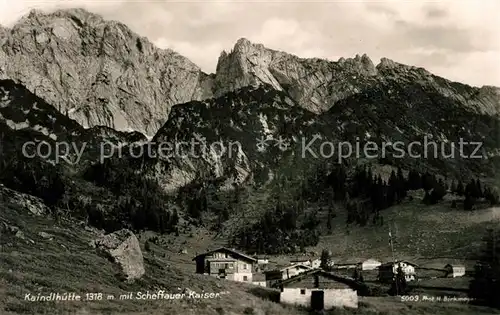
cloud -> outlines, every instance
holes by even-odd
[[[126,2],[125,0],[101,1],[93,0],[95,1],[77,0],[35,0],[0,0],[0,24],[6,26],[12,26],[21,16],[28,14],[30,10],[34,9],[43,10],[53,10],[61,8],[84,8],[92,11],[99,10],[104,11],[114,7],[120,6]]]
[[[449,0],[426,2],[396,0],[355,2],[279,1],[152,1],[148,2],[130,1],[69,1],[4,1],[0,3],[0,24],[11,24],[31,7],[50,10],[56,7],[82,7],[103,15],[107,19],[119,20],[161,47],[171,48],[191,59],[207,72],[213,72],[221,51],[231,49],[238,38],[244,37],[274,49],[286,51],[302,57],[318,57],[336,60],[339,56],[351,57],[357,54],[367,53],[375,62],[383,56],[400,62],[425,68],[444,77],[476,85],[490,84],[500,86],[500,33],[497,26],[500,9],[500,1]]]

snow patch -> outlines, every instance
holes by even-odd
[[[0,112],[0,119],[2,119],[9,128],[13,130],[20,130],[28,128],[30,125],[28,120],[26,120],[23,122],[15,123],[13,120],[7,119],[6,120]]]

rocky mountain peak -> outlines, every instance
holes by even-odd
[[[215,95],[219,96],[242,87],[251,85],[268,84],[277,90],[287,92],[305,108],[316,113],[323,112],[332,106],[334,102],[340,99],[347,94],[354,93],[360,89],[359,84],[365,84],[365,78],[375,76],[377,71],[373,63],[366,54],[357,55],[353,58],[341,59],[338,63],[318,58],[301,58],[292,54],[267,48],[263,45],[254,43],[245,38],[239,38],[230,54],[223,52],[219,58],[215,80]]]
[[[253,51],[258,51],[269,50],[264,45],[257,43],[253,43],[249,40],[246,38],[241,38],[239,39],[238,39],[234,46],[233,51],[235,52],[246,53],[250,53]]]
[[[252,44],[248,39],[244,38],[239,38],[241,39],[238,39],[234,46],[234,51],[244,51],[252,46]]]
[[[364,76],[373,76],[377,74],[377,70],[374,64],[366,53],[362,55],[356,54],[354,58],[341,58],[338,63],[347,69],[344,69],[350,72],[358,73]]]
[[[279,54],[278,52],[265,48],[262,44],[254,44],[245,38],[240,38],[236,43],[229,54],[223,52],[218,60],[216,77],[215,78],[215,95],[220,96],[228,92],[233,91],[246,86],[253,86],[263,84],[269,84],[278,90],[283,90],[280,84],[274,77],[270,71],[269,67],[275,61]]]
[[[390,59],[384,57],[382,58],[381,58],[380,62],[377,66],[377,68],[385,68],[389,69],[391,68],[395,68],[399,65],[402,65]]]

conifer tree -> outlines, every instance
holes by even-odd
[[[399,183],[396,174],[393,169],[390,176],[388,181],[387,198],[387,204],[388,206],[392,206],[399,197],[398,193],[399,187]]]
[[[332,229],[332,219],[333,215],[332,212],[333,212],[331,208],[330,207],[328,211],[327,224],[326,222],[328,231],[331,235]]]
[[[455,180],[452,180],[451,186],[450,188],[451,192],[456,194],[457,192],[457,184]]]
[[[320,260],[320,268],[322,268],[324,270],[329,270],[330,268],[331,260],[331,256],[329,251],[325,249],[323,249],[321,253]]]
[[[401,168],[398,168],[397,178],[398,180],[399,185],[398,196],[398,201],[399,203],[402,199],[406,198],[407,195],[408,185],[409,187],[408,182],[405,178],[403,172]]]
[[[479,179],[477,179],[476,182],[476,197],[478,198],[482,198],[484,196],[482,187],[481,183]]]
[[[465,191],[463,182],[461,181],[460,180],[457,186],[456,192],[458,196],[464,196]]]
[[[416,190],[422,188],[422,183],[421,176],[418,172],[414,170],[410,170],[408,177],[408,188],[411,190]]]

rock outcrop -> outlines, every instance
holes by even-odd
[[[2,40],[0,50],[0,78],[12,79],[24,85],[30,90],[85,127],[103,125],[122,131],[134,130],[152,136],[165,121],[172,105],[211,96],[210,78],[188,59],[171,50],[164,50],[156,47],[146,39],[134,33],[127,27],[121,23],[105,20],[101,17],[81,9],[70,9],[47,14],[34,10],[23,18],[11,29],[0,30]]]
[[[45,215],[50,212],[49,208],[44,204],[43,200],[34,196],[18,192],[18,191],[10,189],[6,187],[2,184],[0,184],[0,203],[9,203],[18,205],[24,209],[35,215]]]
[[[125,276],[127,281],[133,281],[142,277],[145,273],[143,257],[137,237],[129,230],[124,229],[102,236],[93,242],[98,251],[114,261],[119,267],[121,271]]]

